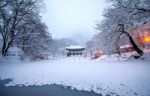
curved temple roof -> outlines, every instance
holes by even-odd
[[[84,50],[85,48],[86,47],[78,46],[74,46],[70,45],[72,46],[66,47],[67,50]]]

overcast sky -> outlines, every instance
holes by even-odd
[[[46,8],[45,7],[46,12],[43,13],[43,19],[44,21],[47,25],[54,39],[55,38],[62,38],[76,36],[80,35],[79,38],[80,36],[86,34],[84,35],[88,38],[92,37],[95,33],[94,26],[95,28],[95,23],[97,20],[101,20],[102,17],[101,17],[103,10],[105,6],[105,0],[45,0]]]

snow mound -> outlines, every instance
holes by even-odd
[[[133,56],[131,55],[135,53],[128,52],[130,53],[124,53],[120,55],[116,54],[108,55],[103,55],[99,58],[100,60],[109,61],[122,61],[127,60],[131,57],[129,56]]]
[[[146,49],[145,48],[144,53],[140,58],[139,56],[138,60],[145,60],[150,61],[150,49]],[[129,58],[130,60],[134,60],[136,56],[137,57],[140,55],[138,53],[134,52]]]

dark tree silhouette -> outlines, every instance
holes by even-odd
[[[120,26],[119,31],[121,32],[125,34],[126,34],[126,35],[129,39],[133,47],[137,53],[141,56],[143,55],[143,52],[137,45],[130,34],[124,30],[124,25],[122,24],[118,24],[119,28]]]

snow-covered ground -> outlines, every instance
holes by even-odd
[[[84,90],[89,91],[93,91],[97,93],[100,93],[105,96],[150,96],[150,61],[148,60],[135,60],[115,59],[118,58],[115,54],[114,56],[104,56],[99,59],[95,60],[90,60],[89,58],[79,57],[68,57],[55,60],[33,61],[35,62],[24,62],[20,61],[16,62],[11,62],[15,59],[3,58],[8,60],[2,60],[1,58],[0,65],[0,75],[1,79],[6,79],[10,78],[14,80],[5,86],[24,85],[26,86],[31,85],[37,85],[54,84],[59,84],[65,86],[71,86],[71,89]]]

